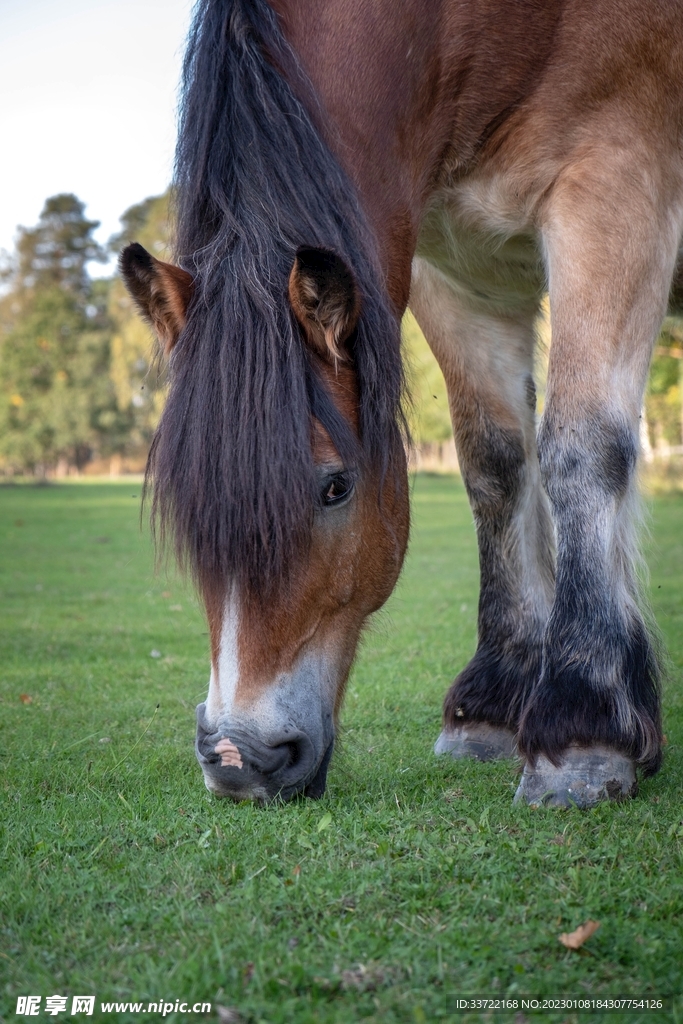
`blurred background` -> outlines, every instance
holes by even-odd
[[[4,0],[0,6],[0,130],[3,141],[0,187],[0,479],[111,476],[141,472],[163,405],[165,383],[149,330],[141,323],[115,271],[115,257],[122,244],[137,239],[157,257],[169,259],[172,231],[168,187],[172,169],[178,85],[184,40],[190,20],[190,0]],[[641,430],[644,481],[651,490],[683,490],[683,322],[667,320],[656,345]],[[404,347],[413,402],[410,415],[416,469],[458,471],[443,378],[410,312],[404,320]],[[550,329],[546,308],[538,323],[537,379],[541,412]]]

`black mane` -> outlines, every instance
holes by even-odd
[[[310,441],[310,419],[312,412],[324,423],[343,458],[384,474],[401,445],[402,374],[398,317],[383,291],[374,245],[353,188],[288,82],[295,82],[300,95],[310,88],[266,0],[199,0],[185,58],[180,130],[176,157],[177,261],[195,277],[195,292],[185,328],[173,352],[169,396],[150,453],[146,480],[153,485],[153,521],[160,541],[172,534],[180,562],[190,570],[202,587],[225,588],[233,578],[259,596],[288,578],[293,562],[306,554],[317,496]],[[362,291],[362,313],[352,344],[360,401],[360,448],[334,407],[301,336],[287,299],[287,281],[298,246],[323,246],[337,251],[352,269]]]

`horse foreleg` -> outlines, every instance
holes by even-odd
[[[416,259],[410,303],[445,376],[459,462],[475,519],[479,550],[481,581],[478,618],[478,645],[474,657],[455,679],[444,701],[444,727],[434,751],[458,757],[471,756],[484,760],[513,754],[521,709],[540,673],[543,631],[552,601],[554,570],[552,521],[542,488],[536,450],[535,391],[532,373],[536,303],[531,299],[506,315],[492,312],[490,306],[458,287],[427,261]]]
[[[558,544],[555,601],[545,630],[541,676],[523,712],[518,744],[527,761],[516,799],[533,803],[588,806],[605,798],[619,799],[635,793],[637,764],[648,774],[658,770],[661,758],[659,674],[655,645],[640,610],[634,551],[634,499],[640,412],[651,352],[666,306],[681,226],[675,196],[664,194],[665,176],[656,153],[650,166],[635,163],[640,155],[636,143],[629,149],[617,147],[588,155],[561,174],[547,203],[543,233],[547,263],[553,336],[545,410],[539,432],[540,467],[556,525]]]

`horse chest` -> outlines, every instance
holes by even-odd
[[[499,180],[480,181],[467,179],[455,185],[443,188],[436,194],[423,219],[415,255],[426,260],[438,269],[458,291],[466,295],[475,305],[495,312],[512,311],[537,303],[545,288],[545,274],[539,244],[530,218],[518,206]]]

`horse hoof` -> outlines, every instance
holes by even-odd
[[[520,783],[514,798],[514,803],[525,803],[533,807],[545,806],[590,808],[605,800],[620,801],[637,795],[637,784],[634,763],[630,758],[612,749],[597,746],[592,748],[570,747],[564,752],[560,765],[556,767],[543,755],[538,756],[534,767],[525,765]]]
[[[456,759],[471,757],[481,761],[488,761],[511,757],[516,754],[516,737],[508,728],[492,726],[486,723],[473,722],[454,729],[442,731],[434,746],[434,754],[449,754]]]

